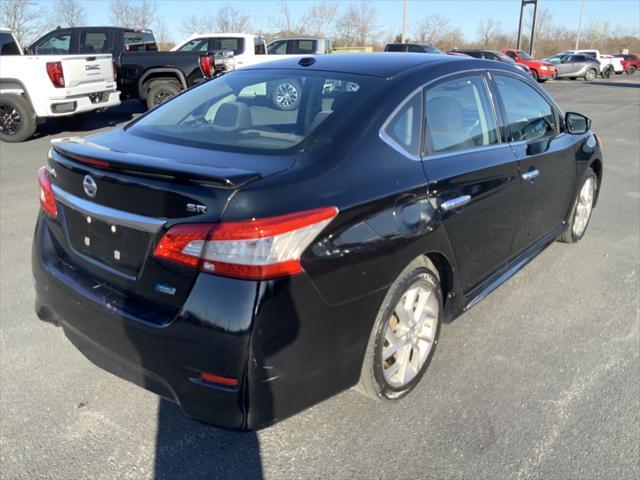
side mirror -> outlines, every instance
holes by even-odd
[[[565,121],[567,132],[571,134],[583,134],[591,129],[591,119],[579,113],[571,112],[567,112],[565,115]]]

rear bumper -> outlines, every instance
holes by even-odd
[[[72,96],[61,98],[53,98],[49,100],[48,112],[48,116],[56,117],[65,116],[116,106],[120,104],[120,93],[118,90],[112,91],[108,91],[95,92],[88,94]],[[101,95],[100,99],[95,97]],[[95,99],[92,101],[92,95]]]
[[[178,403],[187,415],[214,425],[234,429],[258,429],[298,412],[357,383],[370,329],[384,294],[380,292],[334,307],[325,304],[306,275],[265,283],[243,281],[203,274],[199,276],[183,307],[170,322],[160,325],[144,321],[136,313],[136,307],[127,305],[127,299],[115,299],[76,269],[71,269],[57,256],[53,238],[41,213],[37,224],[32,255],[32,267],[36,292],[36,311],[41,319],[60,325],[71,342],[88,358],[102,368]],[[198,371],[240,379],[238,387],[227,387],[200,382]]]

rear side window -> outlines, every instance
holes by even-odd
[[[490,145],[499,143],[499,138],[496,119],[488,94],[485,82],[481,75],[475,75],[444,82],[426,90],[425,99],[425,111],[430,148],[431,152],[448,152]]]
[[[420,91],[403,105],[401,109],[394,115],[388,123],[384,133],[399,147],[406,152],[412,155],[418,155],[420,152],[422,121],[422,114],[421,109],[422,97]]]
[[[245,50],[244,43],[244,38],[231,37],[227,38],[212,38],[213,50],[233,50],[234,55],[238,55],[243,54]]]
[[[556,136],[555,117],[551,106],[544,97],[524,82],[511,77],[496,75],[496,84],[503,103],[506,114],[506,119],[513,141],[527,141]]]
[[[61,55],[70,53],[71,33],[67,32],[68,33],[55,34],[44,39],[40,43],[36,44],[36,53],[46,55]]]
[[[110,49],[108,39],[108,34],[105,32],[82,32],[80,38],[80,42],[79,53],[109,53]]]
[[[195,39],[188,42],[184,45],[179,48],[178,51],[197,51],[204,52],[208,50],[208,39],[204,38],[205,39]]]
[[[327,72],[275,70],[239,70],[192,88],[181,95],[151,111],[127,128],[128,133],[165,142],[219,150],[264,154],[289,151],[314,134],[321,125],[345,122],[350,115],[373,97],[383,81],[376,78]]]
[[[416,45],[408,45],[407,50],[407,52],[418,53],[425,53],[424,49]]]
[[[385,51],[390,52],[404,52],[405,50],[405,45],[397,44],[391,44],[393,45],[388,45],[385,47]]]
[[[316,46],[317,42],[314,40],[308,40],[296,40],[292,41],[292,53],[297,54],[313,54],[316,50]]]
[[[154,36],[151,32],[137,31],[124,32],[124,37],[125,51],[157,51],[157,47]]]
[[[20,52],[18,46],[10,33],[6,32],[0,32],[0,55],[20,55]]]

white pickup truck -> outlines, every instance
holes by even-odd
[[[19,142],[30,138],[35,132],[37,125],[47,117],[64,118],[120,104],[120,92],[116,89],[116,85],[111,54],[87,55],[25,55],[11,31],[6,29],[0,29],[0,140],[7,142]]]
[[[233,51],[233,56],[235,60],[235,68],[237,68],[280,58],[277,56],[272,57],[267,55],[266,43],[263,37],[251,34],[237,33],[206,33],[192,35],[182,42],[173,47],[171,51],[199,51],[203,52],[224,50],[229,51]]]
[[[566,54],[571,54],[588,55],[595,58],[600,64],[600,73],[604,78],[609,78],[613,72],[619,74],[624,71],[624,67],[622,63],[623,59],[622,57],[618,57],[611,55],[601,54],[600,50],[590,49],[582,49],[580,50],[568,50],[561,53]]]

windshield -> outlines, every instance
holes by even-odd
[[[497,52],[492,52],[500,61],[508,63],[516,63],[512,58],[500,52],[499,52],[495,51]]]
[[[265,153],[290,150],[305,140],[329,118],[344,119],[370,98],[383,81],[372,77],[326,72],[275,70],[246,70],[227,74],[190,90],[150,112],[128,127],[127,131],[132,134],[160,141],[204,148],[244,152]]]
[[[526,60],[534,60],[533,57],[532,57],[524,51],[518,51],[518,55],[521,59]]]

